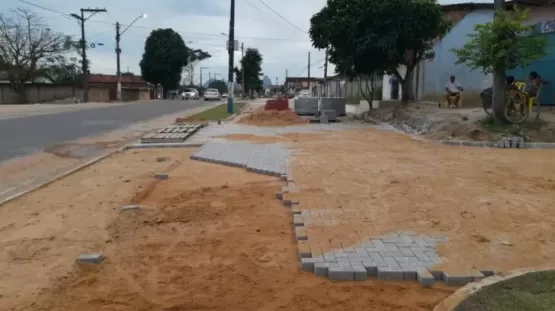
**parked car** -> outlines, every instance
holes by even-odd
[[[204,94],[204,99],[205,101],[212,100],[221,100],[221,96],[218,90],[219,89],[210,88],[206,90]]]
[[[199,91],[193,88],[187,88],[189,89],[185,89],[185,91],[181,94],[181,98],[185,100],[190,99],[200,99]]]
[[[227,93],[223,93],[222,96],[222,98],[228,98],[228,94]]]

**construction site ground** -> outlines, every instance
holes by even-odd
[[[499,125],[494,123],[492,118],[487,116],[482,107],[478,107],[448,108],[439,108],[438,102],[415,102],[403,107],[399,102],[391,101],[386,101],[377,109],[373,109],[369,115],[376,120],[389,123],[407,132],[420,134],[429,139],[436,140],[442,140],[446,139],[455,140],[498,141],[502,136],[509,135],[525,136],[527,141],[536,142],[555,142],[555,111],[549,107],[541,107],[540,114],[540,120],[536,119],[537,113],[537,108],[532,111],[526,123],[519,125]],[[365,108],[352,106],[350,111],[361,113],[369,108],[367,104]]]
[[[0,262],[0,304],[8,310],[429,310],[456,289],[439,283],[427,289],[414,282],[379,281],[374,278],[357,282],[335,282],[300,271],[291,211],[273,197],[283,184],[278,178],[254,174],[243,169],[189,160],[194,150],[162,149],[158,150],[131,150],[118,154],[26,196],[8,203],[0,208],[0,246],[3,250]],[[445,237],[447,241],[436,246],[442,262],[435,268],[454,274],[486,269],[500,272],[552,262],[555,252],[555,212],[551,207],[555,191],[555,151],[481,148],[450,146],[415,139],[405,134],[376,127],[347,127],[308,131],[313,125],[290,120],[294,127],[257,127],[251,118],[248,125],[235,124],[217,131],[219,141],[241,141],[259,144],[280,142],[294,151],[289,164],[299,191],[287,196],[300,202],[306,222],[307,245],[313,256],[359,244],[366,239],[404,230]],[[107,259],[98,266],[86,267],[75,264],[77,255],[90,252],[102,252]],[[121,206],[139,203],[141,210],[121,212]],[[161,172],[170,174],[168,180],[154,180],[153,175]],[[168,161],[158,162],[157,157],[170,157]]]

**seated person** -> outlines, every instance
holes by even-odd
[[[528,97],[528,100],[529,108],[532,109],[533,104],[538,93],[539,89],[542,84],[547,84],[547,81],[543,80],[537,72],[533,71],[529,74],[529,78],[525,85],[524,92]]]
[[[464,90],[456,80],[454,75],[451,75],[445,86],[446,92],[446,99],[448,104],[450,105],[451,103],[450,99],[455,96],[455,101],[454,105],[458,106],[458,104],[460,100],[460,93]]]

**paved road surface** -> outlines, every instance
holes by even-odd
[[[97,135],[129,126],[134,123],[149,120],[167,114],[177,113],[183,110],[214,104],[214,102],[173,100],[157,100],[134,103],[130,105],[122,105],[83,110],[5,119],[0,119],[0,161],[6,160],[40,151],[46,147],[84,137]]]

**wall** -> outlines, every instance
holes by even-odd
[[[28,103],[39,103],[74,97],[81,98],[82,94],[81,90],[74,86],[64,85],[42,84],[27,84],[25,89],[26,95],[26,99]],[[10,84],[0,84],[0,104],[19,104],[19,95],[11,89]]]
[[[82,90],[76,87],[68,85],[38,84],[27,84],[26,89],[27,103],[41,103],[74,97],[82,100]],[[109,102],[115,100],[115,88],[111,91],[109,87],[96,85],[89,85],[89,102]],[[148,88],[143,89],[122,89],[122,97],[124,101],[150,100],[150,93]],[[0,104],[19,104],[19,96],[10,88],[9,84],[0,83]]]
[[[555,83],[555,6],[551,5],[538,8],[530,7],[529,18],[526,24],[531,25],[535,25],[537,30],[542,34],[538,35],[546,39],[548,47],[546,51],[547,55],[524,68],[517,68],[507,71],[506,75],[513,75],[518,80],[525,80],[531,71],[535,71],[539,73],[541,77],[549,82],[548,84],[543,86],[540,95],[539,100],[542,105],[555,105],[555,88],[553,84]]]
[[[493,81],[490,74],[487,75],[479,70],[470,70],[465,64],[456,64],[457,58],[452,49],[462,47],[467,40],[467,36],[473,32],[473,26],[477,24],[482,24],[491,21],[493,17],[493,11],[485,9],[470,12],[455,25],[448,34],[436,43],[433,49],[435,53],[434,59],[422,61],[420,70],[422,79],[421,93],[423,98],[437,100],[443,98],[445,93],[444,87],[450,75],[455,75],[457,80],[465,90],[462,96],[466,99],[475,97],[485,88],[491,87]]]

